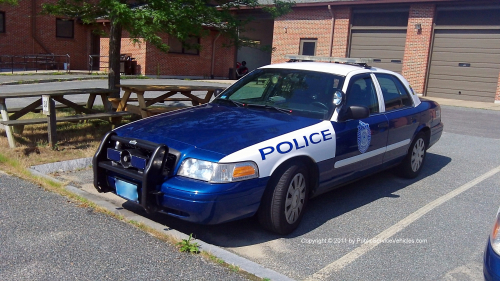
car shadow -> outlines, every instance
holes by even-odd
[[[223,247],[242,247],[261,243],[281,238],[292,238],[304,235],[326,223],[327,221],[385,197],[400,197],[395,192],[436,173],[451,162],[451,158],[436,154],[428,153],[425,163],[420,175],[414,179],[403,179],[396,176],[389,170],[378,173],[324,194],[310,200],[300,226],[291,234],[284,236],[272,233],[262,228],[255,216],[250,218],[216,225],[201,225],[188,222],[160,213],[148,214],[142,210],[138,210],[136,205],[126,202],[123,207],[152,220],[166,226],[165,230],[175,229],[186,234],[192,234],[196,238],[211,244]]]

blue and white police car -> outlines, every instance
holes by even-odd
[[[393,72],[364,65],[312,62],[296,62],[264,66],[248,74],[221,93],[210,103],[158,115],[119,127],[106,135],[93,159],[94,185],[101,192],[111,192],[143,206],[149,212],[159,211],[187,221],[204,224],[215,224],[257,215],[263,227],[276,233],[288,234],[298,227],[309,199],[340,186],[381,170],[393,167],[403,176],[411,178],[418,176],[424,163],[427,149],[439,140],[443,130],[440,107],[437,103],[419,98],[401,75]]]

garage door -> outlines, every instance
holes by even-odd
[[[403,30],[352,30],[351,40],[350,57],[353,58],[373,58],[374,60],[373,66],[390,70],[401,73],[406,39],[406,28]]]
[[[437,97],[491,102],[494,100],[500,69],[500,30],[436,30],[429,73],[429,77],[427,89],[427,95]]]

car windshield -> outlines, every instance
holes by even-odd
[[[289,114],[319,119],[329,120],[335,108],[333,101],[333,95],[336,90],[341,90],[344,81],[344,77],[326,73],[311,71],[284,69],[258,69],[247,75],[226,90],[214,100],[214,103],[229,103],[235,106],[243,106],[251,108],[269,109],[282,112]]]

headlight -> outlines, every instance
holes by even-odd
[[[190,158],[183,161],[177,175],[184,176],[190,178],[201,180],[214,183],[225,183],[245,180],[259,177],[257,165],[253,162],[227,163],[220,164],[207,161]]]

